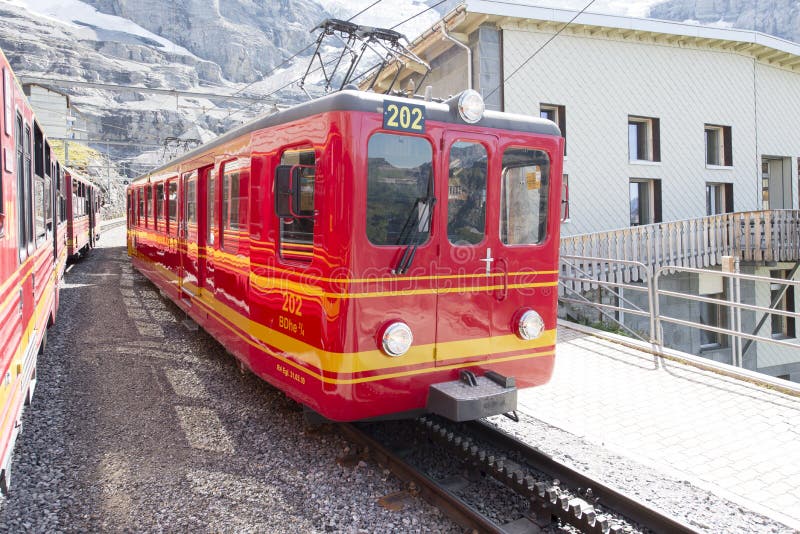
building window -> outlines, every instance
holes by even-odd
[[[714,166],[732,166],[732,156],[731,127],[705,124],[705,140],[706,164]]]
[[[723,304],[702,302],[700,304],[700,320],[701,324],[717,328],[729,329],[729,307]],[[728,347],[728,336],[719,332],[708,330],[700,330],[700,347],[701,351],[713,350]],[[707,297],[727,301],[727,292],[723,289],[722,293],[703,295]],[[723,288],[725,287],[725,283],[723,283]]]
[[[770,288],[771,304],[773,309],[785,312],[793,313],[796,311],[794,286],[783,283],[771,283]],[[771,333],[773,338],[796,338],[796,319],[785,315],[771,314]],[[790,271],[786,270],[778,270],[776,271],[770,271],[770,277],[782,280],[788,280]]]
[[[661,161],[660,150],[660,121],[656,118],[652,118],[636,116],[628,116],[629,161],[650,161],[657,162]]]
[[[552,121],[558,125],[562,136],[564,139],[564,155],[566,156],[567,152],[566,143],[566,137],[567,133],[566,126],[566,122],[565,105],[546,104],[542,103],[540,106],[540,117]]]
[[[708,216],[733,212],[733,184],[729,183],[706,183],[706,215]]]
[[[661,180],[653,179],[631,179],[629,186],[630,198],[630,222],[631,226],[643,225],[662,222],[661,203]]]

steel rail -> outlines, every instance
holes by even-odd
[[[467,424],[467,427],[481,438],[503,450],[518,452],[530,466],[543,472],[549,476],[560,480],[564,486],[584,490],[591,489],[591,493],[596,502],[613,511],[655,532],[684,533],[698,533],[698,530],[683,522],[667,515],[640,500],[622,493],[551,457],[484,421],[475,421]]]
[[[342,423],[337,426],[347,438],[366,447],[370,455],[377,461],[388,468],[399,478],[405,482],[413,482],[424,499],[441,510],[454,521],[463,527],[480,532],[503,534],[503,529],[479,512],[473,509],[454,494],[447,490],[392,451],[352,423]]]

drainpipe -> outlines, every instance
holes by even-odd
[[[466,51],[467,55],[467,75],[468,79],[467,81],[468,89],[472,89],[472,58],[471,49],[466,45],[462,43],[458,40],[451,36],[447,33],[446,26],[444,22],[440,25],[443,38],[449,40]]]

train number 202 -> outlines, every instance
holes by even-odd
[[[296,316],[302,316],[302,310],[301,312],[302,302],[302,298],[298,296],[288,293],[284,293],[284,299],[283,303],[282,310]]]
[[[423,107],[411,104],[391,102],[385,103],[384,120],[384,128],[392,130],[407,131],[419,133],[424,132],[425,128],[425,115]]]

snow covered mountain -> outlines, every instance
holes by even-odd
[[[69,94],[86,119],[89,139],[126,143],[125,145],[93,145],[118,159],[152,163],[165,151],[156,149],[167,137],[190,138],[204,141],[280,104],[292,104],[305,96],[291,83],[306,69],[312,49],[304,49],[315,37],[308,31],[329,16],[372,26],[391,27],[411,18],[396,29],[412,39],[456,5],[459,0],[393,0],[389,2],[365,0],[0,0],[0,48],[5,52],[18,75],[197,92],[218,95],[192,98],[129,91],[123,92],[61,84],[56,88]],[[800,39],[799,7],[796,0],[670,0],[657,5],[658,0],[598,0],[590,7],[594,11],[704,22],[753,28],[796,40]],[[529,0],[538,4],[581,9],[587,0]],[[236,96],[257,97],[264,100],[242,102]]]

